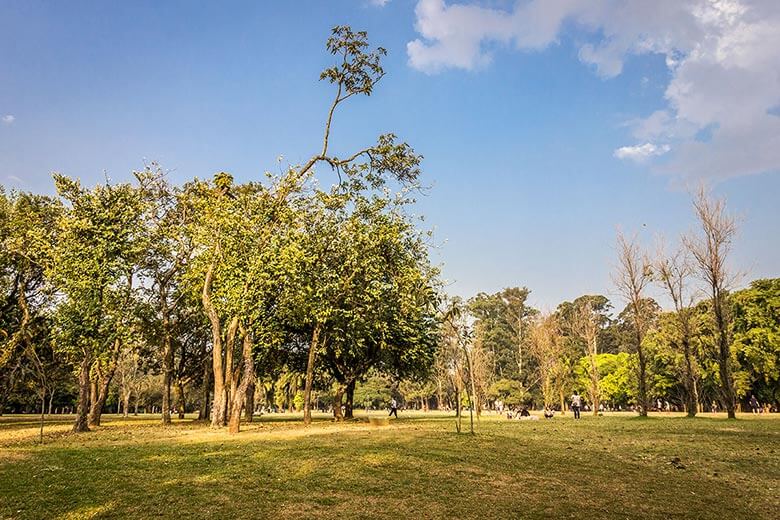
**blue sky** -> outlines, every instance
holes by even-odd
[[[93,184],[105,178],[124,180],[146,160],[156,160],[181,180],[225,170],[241,180],[259,179],[265,170],[275,169],[280,155],[293,164],[304,161],[317,149],[331,88],[317,80],[320,70],[331,63],[323,45],[332,25],[345,24],[368,31],[373,43],[387,47],[386,76],[372,97],[349,103],[337,116],[334,129],[334,152],[351,150],[373,142],[377,134],[393,131],[424,155],[424,180],[434,188],[419,201],[419,210],[436,232],[435,261],[442,263],[452,292],[466,296],[520,284],[532,289],[532,302],[546,309],[584,293],[614,293],[610,283],[616,228],[639,233],[649,245],[658,233],[672,241],[695,225],[684,186],[707,180],[743,220],[732,263],[751,278],[780,275],[780,247],[777,236],[780,165],[773,145],[780,143],[777,123],[779,46],[755,46],[743,35],[746,24],[764,42],[780,39],[780,17],[770,2],[744,2],[747,8],[706,17],[694,9],[696,2],[659,2],[651,14],[644,13],[647,3],[602,0],[572,10],[560,2],[446,2],[439,0],[343,1],[320,2],[3,2],[0,6],[0,181],[5,187],[52,193],[51,171],[59,171]],[[730,55],[719,46],[706,62],[708,33],[740,47]]]

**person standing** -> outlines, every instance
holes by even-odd
[[[571,397],[571,408],[574,414],[574,419],[580,419],[580,413],[582,402],[581,398],[576,389]]]
[[[395,398],[391,399],[390,412],[388,416],[393,416],[393,415],[397,418],[398,418],[397,411],[397,402]]]

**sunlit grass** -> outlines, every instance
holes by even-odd
[[[103,427],[85,434],[69,435],[69,417],[46,426],[45,444],[37,444],[37,422],[30,417],[0,417],[0,518],[309,518],[525,518],[561,517],[604,518],[775,518],[780,502],[780,416],[743,416],[737,422],[709,416],[691,420],[665,413],[644,421],[628,416],[585,417],[577,423],[569,417],[523,422],[487,416],[479,420],[477,436],[455,434],[454,417],[444,414],[403,413],[387,427],[372,427],[365,421],[334,424],[322,414],[309,429],[301,426],[297,415],[283,414],[262,417],[235,437],[188,418],[164,429],[152,415],[124,419],[106,415]]]

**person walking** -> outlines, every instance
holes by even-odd
[[[750,402],[750,406],[752,411],[752,413],[756,414],[760,413],[760,405],[757,399],[754,395],[751,394]]]
[[[582,400],[576,389],[570,398],[571,404],[571,408],[574,414],[574,419],[580,419],[580,413],[582,402]]]
[[[391,398],[390,411],[388,417],[393,415],[397,418],[398,418],[397,411],[397,401],[393,398],[392,400]]]

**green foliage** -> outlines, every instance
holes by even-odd
[[[530,403],[530,395],[527,389],[518,381],[511,379],[498,379],[489,388],[488,395],[492,400],[496,400],[500,399],[506,406],[518,406]]]
[[[749,288],[735,293],[732,298],[734,312],[733,337],[734,335],[733,349],[738,362],[744,369],[744,379],[755,388],[756,395],[763,402],[780,401],[780,278],[753,281]],[[743,391],[741,395],[748,394]]]
[[[600,378],[599,383],[599,396],[603,403],[615,407],[619,405],[625,407],[635,401],[637,394],[636,355],[623,352],[617,354],[605,353],[596,356],[596,364]],[[589,384],[588,371],[590,367],[588,358],[583,357],[578,362],[575,368],[576,384],[579,388],[586,388]]]

